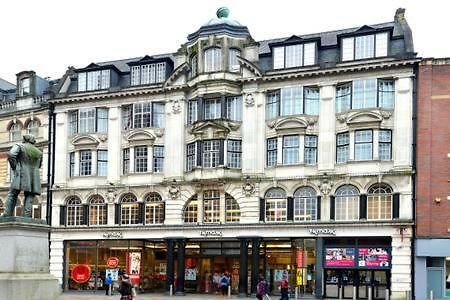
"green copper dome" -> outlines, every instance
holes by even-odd
[[[213,18],[203,25],[204,26],[208,26],[222,24],[227,24],[233,26],[242,26],[239,22],[230,18],[229,19],[230,10],[226,7],[220,7],[216,12],[216,14],[217,18]]]
[[[218,18],[228,18],[230,10],[226,7],[222,7],[217,10],[216,14]]]

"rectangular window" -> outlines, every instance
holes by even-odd
[[[221,118],[221,103],[220,99],[212,99],[208,100],[204,100],[204,119],[207,120],[213,119],[217,119]]]
[[[191,144],[187,144],[186,151],[186,167],[187,171],[192,171],[193,169],[196,165],[196,143],[189,143]]]
[[[140,83],[140,67],[138,66],[132,66],[131,69],[131,84],[132,86],[141,84]]]
[[[290,135],[292,136],[284,136],[283,139],[283,164],[295,164],[299,162],[299,136],[295,135]]]
[[[97,128],[96,132],[101,133],[107,133],[108,131],[108,109],[104,108],[97,108],[96,111],[96,128]]]
[[[304,87],[303,89],[304,109],[304,114],[311,115],[319,115],[319,107],[320,103],[319,92],[319,88],[315,87]]]
[[[19,96],[26,96],[30,94],[30,78],[24,78],[20,80],[20,85]]]
[[[97,153],[97,176],[107,176],[108,160],[108,151],[106,150],[98,150]]]
[[[357,80],[353,81],[353,90],[352,105],[352,109],[371,108],[377,107],[377,83],[376,79],[369,79],[365,80]]]
[[[204,51],[204,71],[207,72],[214,72],[222,70],[222,59],[221,55],[222,53],[222,49],[220,48],[209,48]]]
[[[83,150],[81,151],[80,152],[80,176],[88,176],[92,174],[92,152],[89,150]]]
[[[196,100],[190,100],[188,103],[188,107],[187,116],[188,124],[192,124],[198,120],[198,101]]]
[[[190,77],[192,78],[196,77],[197,73],[197,68],[198,60],[197,55],[193,55],[195,56],[192,56],[191,61],[190,67],[191,67],[190,73]]]
[[[337,113],[346,111],[350,109],[352,93],[352,83],[345,83],[347,84],[342,84],[337,86],[336,89],[336,111]]]
[[[125,148],[124,150],[123,148],[123,174],[128,174],[130,171],[130,150],[129,148]]]
[[[100,70],[98,71],[94,71],[78,73],[78,90],[79,92],[83,91],[87,91],[103,89],[108,89],[110,86],[110,70]]]
[[[316,43],[307,43],[305,44],[299,44],[286,46],[276,47],[273,48],[273,68],[276,69],[289,68],[313,65],[316,63]]]
[[[148,151],[147,146],[136,146],[134,150],[134,152],[135,172],[140,173],[147,172],[148,168]]]
[[[239,140],[228,140],[227,143],[227,163],[228,167],[233,168],[241,168],[241,160],[242,152],[241,141]]]
[[[166,65],[165,61],[160,63],[149,64],[138,66],[131,66],[131,85],[151,84],[163,82],[166,78]]]
[[[86,91],[86,78],[87,80],[86,73],[84,72],[82,73],[78,73],[78,92],[81,92]]]
[[[203,162],[202,166],[206,168],[211,168],[219,166],[220,158],[220,140],[206,140],[208,141],[203,141],[202,146],[202,162]]]
[[[394,84],[394,80],[384,79],[379,79],[378,82],[378,106],[384,108],[394,108],[394,101],[395,93]]]
[[[86,108],[69,112],[69,136],[77,133],[107,133],[108,129],[108,108]]]
[[[297,45],[286,46],[285,49],[285,66],[286,68],[290,68],[300,66],[304,65],[303,64],[303,45],[301,44]]]
[[[94,133],[95,131],[95,108],[91,108],[87,109],[80,109],[79,112],[79,132],[82,133]]]
[[[271,139],[267,139],[267,165],[268,167],[277,165],[277,143],[278,139],[276,138],[269,138]]]
[[[75,153],[73,152],[72,151],[69,155],[69,176],[71,177],[75,176]]]
[[[285,56],[285,51],[284,47],[276,47],[274,48],[273,49],[273,68],[276,69],[280,69],[284,68]]]
[[[233,96],[231,97],[227,97],[226,100],[226,118],[230,120],[238,121],[242,121],[242,97],[240,96]]]
[[[133,128],[133,105],[126,105],[122,107],[122,126],[123,130],[128,130],[132,128]]]
[[[155,80],[157,83],[164,82],[166,75],[166,64],[164,63],[157,63],[156,66],[156,73]]]
[[[229,49],[228,63],[229,71],[232,72],[239,72],[240,70],[240,66],[238,62],[237,58],[240,54],[240,51],[237,49]]]
[[[77,133],[78,131],[78,111],[70,111],[69,114],[69,135],[73,135]]]
[[[304,56],[303,66],[313,65],[317,62],[315,62],[316,50],[316,44],[314,43],[306,43],[308,44],[304,44],[304,51],[303,49]]]
[[[345,38],[342,39],[342,47],[341,49],[342,61],[347,61],[361,59],[366,59],[376,57],[383,57],[388,55],[388,45],[389,35],[387,31],[382,33]]]
[[[374,35],[367,35],[365,36],[361,36],[355,37],[355,59],[364,59],[374,57]]]
[[[220,222],[220,195],[218,191],[212,191],[214,190],[210,191],[205,191],[203,197],[204,223],[216,223]]]
[[[158,128],[164,128],[165,114],[165,107],[164,103],[154,102],[152,104],[152,123],[153,127]]]
[[[146,128],[151,127],[151,102],[148,102],[144,103],[138,103],[134,104],[134,112],[133,116],[134,120],[134,128]]]
[[[154,146],[153,149],[153,172],[157,172],[158,173],[163,172],[164,166],[164,146]]]
[[[267,93],[266,100],[266,118],[269,119],[275,118],[279,116],[280,108],[280,91],[278,90]]]
[[[379,147],[378,145],[379,159],[382,160],[391,160],[392,139],[392,137],[391,130],[380,130],[379,133]]]
[[[389,36],[387,32],[383,33],[376,34],[376,43],[375,56],[378,57],[383,57],[388,55],[388,40]]]
[[[285,116],[297,114],[301,114],[303,111],[303,100],[302,87],[297,86],[295,87],[286,87],[281,89],[281,116]]]
[[[317,164],[317,153],[318,155],[317,148],[318,140],[317,136],[309,135],[305,135],[304,139],[305,143],[304,150],[304,158],[305,164],[309,165],[313,165]]]
[[[373,140],[372,135],[372,130],[357,130],[359,131],[355,131],[355,160],[359,161],[360,160],[371,160],[372,158],[372,144]]]
[[[349,147],[350,143],[350,139],[348,131],[344,133],[341,133],[337,134],[336,141],[336,162],[339,163],[345,163],[348,161],[349,157],[349,153],[350,148]]]

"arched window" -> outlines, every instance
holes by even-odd
[[[192,56],[190,62],[190,77],[192,78],[196,77],[197,73],[197,68],[198,58],[197,54],[196,54]]]
[[[91,226],[102,225],[107,225],[107,206],[103,198],[99,195],[92,195],[94,196],[90,197],[89,204],[89,225]]]
[[[204,51],[204,71],[207,72],[216,72],[222,70],[222,49],[220,48],[209,48]]]
[[[121,199],[121,224],[123,225],[127,225],[138,224],[139,222],[139,204],[137,203],[137,199],[133,194],[129,193],[124,195],[123,195]]]
[[[16,124],[12,124],[9,130],[10,136],[10,141],[20,141],[21,139],[21,133],[22,127],[20,123],[14,123]]]
[[[240,220],[240,209],[239,205],[236,200],[232,196],[227,193],[225,194],[226,204],[226,223],[238,223]]]
[[[309,187],[301,187],[295,191],[294,196],[294,221],[310,221],[317,220],[317,196],[316,192],[313,188]]]
[[[368,191],[368,196],[367,200],[368,212],[367,216],[368,220],[388,220],[392,219],[392,204],[393,200],[392,193],[392,188],[385,184],[375,184],[370,187]]]
[[[0,198],[0,215],[4,213],[5,208],[2,200]]]
[[[220,192],[216,190],[210,190],[208,191],[204,191],[203,196],[203,211],[204,215],[203,222],[206,223],[219,223],[220,221]]]
[[[71,196],[66,200],[67,210],[67,223],[66,221],[67,226],[78,226],[83,224],[83,209],[81,201],[77,196]]]
[[[286,194],[284,190],[280,188],[272,188],[267,191],[265,197],[265,208],[266,222],[278,222],[287,220],[287,201]]]
[[[27,125],[27,134],[30,134],[34,136],[34,137],[38,137],[39,131],[39,122],[36,120],[31,120]]]
[[[184,211],[184,223],[197,223],[197,216],[198,218],[197,212],[198,214],[198,208],[197,195],[194,195],[189,201],[186,205]]]
[[[340,187],[336,190],[335,197],[335,220],[340,221],[345,221],[358,220],[359,216],[359,192],[357,188],[351,185],[345,185]]]
[[[232,49],[229,49],[228,63],[228,70],[231,72],[238,72],[240,71],[240,67],[237,57],[240,56],[240,50],[234,48],[230,48]]]
[[[145,203],[145,224],[163,224],[164,222],[164,208],[165,210],[164,204],[161,197],[158,193],[150,193],[146,195],[144,199]]]

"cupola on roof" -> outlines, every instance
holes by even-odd
[[[204,26],[208,26],[222,24],[227,24],[233,26],[242,26],[239,22],[233,19],[229,18],[229,14],[230,12],[228,8],[226,7],[220,7],[216,12],[216,14],[217,18],[213,18],[203,25]]]

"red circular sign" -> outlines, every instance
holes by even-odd
[[[117,267],[119,260],[117,257],[111,257],[109,258],[108,258],[107,262],[107,266],[111,268],[113,268]]]
[[[72,270],[71,274],[71,278],[77,283],[83,283],[88,281],[90,277],[91,273],[90,267],[87,265],[75,265]]]

